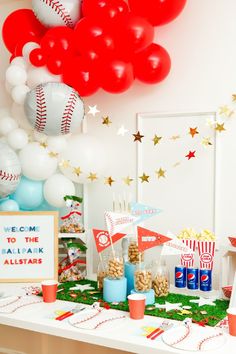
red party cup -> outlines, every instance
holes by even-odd
[[[229,330],[229,334],[233,336],[236,336],[236,307],[231,307],[233,308],[228,308],[227,310],[228,320]]]
[[[132,294],[128,296],[129,307],[130,313],[130,318],[135,320],[142,319],[144,318],[145,304],[146,300],[146,296],[142,294]]]
[[[43,301],[47,303],[51,303],[56,301],[56,294],[57,292],[58,282],[54,280],[46,280],[41,283],[41,284],[43,296]]]

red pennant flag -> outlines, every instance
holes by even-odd
[[[104,230],[101,230],[93,229],[93,233],[97,249],[98,253],[102,252],[104,250],[111,245],[111,242],[110,237],[108,231]],[[125,236],[126,236],[126,234],[120,233],[116,233],[116,234],[112,236],[112,242],[114,243],[116,242]]]
[[[171,238],[144,228],[138,226],[137,228],[138,234],[138,247],[140,252],[156,246],[158,246],[166,242],[171,240]]]

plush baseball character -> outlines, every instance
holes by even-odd
[[[3,198],[7,196],[15,191],[17,187],[19,182],[20,182],[21,170],[20,162],[17,155],[7,144],[0,142],[0,198]]]
[[[32,0],[32,7],[35,15],[41,23],[47,27],[67,26],[68,27],[73,28],[78,21],[81,17],[81,0]]]
[[[34,128],[38,132],[53,136],[58,135],[63,135],[75,132],[79,127],[84,115],[84,105],[82,100],[76,91],[72,88],[62,83],[46,83],[39,85],[27,94],[24,107],[25,109],[26,116],[29,122]]]

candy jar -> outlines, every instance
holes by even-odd
[[[144,254],[143,252],[139,252],[137,238],[130,238],[128,248],[128,257],[129,263],[134,264],[140,263],[144,261]]]
[[[152,286],[152,273],[150,269],[146,268],[146,266],[145,265],[137,264],[135,272],[135,282],[134,280],[135,290],[137,292],[148,292],[151,290]]]
[[[112,252],[109,257],[107,268],[107,277],[110,279],[120,279],[124,277],[124,262],[122,254],[118,253],[114,253]]]
[[[160,262],[158,262],[154,264],[153,269],[153,274],[152,287],[155,292],[155,295],[158,297],[167,296],[169,292],[169,272],[167,267],[164,261]]]
[[[103,289],[103,283],[104,279],[107,275],[106,264],[107,266],[107,257],[103,256],[100,260],[98,264],[97,273],[97,286],[98,290],[102,291]]]

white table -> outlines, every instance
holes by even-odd
[[[120,350],[133,353],[146,354],[155,354],[180,353],[180,351],[171,348],[164,344],[160,338],[154,341],[148,339],[137,334],[137,331],[144,325],[151,323],[161,323],[157,317],[147,316],[142,320],[135,321],[129,318],[116,330],[111,329],[102,331],[90,330],[81,330],[73,327],[65,320],[60,322],[49,318],[49,315],[53,313],[56,309],[65,308],[72,309],[76,304],[58,300],[53,304],[39,303],[22,308],[11,314],[0,314],[0,325],[10,326],[9,331],[13,328],[19,328],[36,332],[68,339]],[[235,353],[236,337],[227,336],[227,340],[224,346],[215,352],[209,351],[206,353],[211,354],[224,353],[231,354]],[[8,295],[22,294],[20,289],[27,284],[0,284],[0,293],[3,292]],[[187,354],[194,352],[186,351]],[[33,352],[28,354],[35,354]]]

